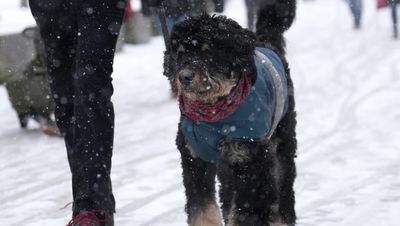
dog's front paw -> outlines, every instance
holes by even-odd
[[[208,206],[203,210],[199,211],[192,215],[195,215],[189,218],[189,225],[192,226],[222,226],[222,218],[218,207],[217,204],[211,204]]]

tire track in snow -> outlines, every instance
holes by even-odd
[[[359,70],[364,67],[365,63],[370,61],[374,62],[378,65],[385,61],[386,59],[378,56],[381,56],[378,54],[370,54],[364,57],[359,57],[365,54],[362,52],[356,52],[350,51],[350,55],[340,60],[335,62],[336,68],[336,72],[328,79],[334,82],[338,79],[336,75],[341,75],[349,78],[349,85],[346,90],[347,92],[344,98],[342,96],[343,101],[340,105],[340,109],[338,111],[336,122],[332,128],[325,132],[312,137],[307,138],[302,141],[299,149],[304,150],[302,154],[304,157],[300,155],[298,162],[306,165],[323,155],[330,150],[328,149],[324,150],[316,149],[323,143],[334,135],[339,133],[347,127],[354,126],[356,122],[354,114],[357,103],[364,101],[363,98],[370,95],[376,94],[377,90],[385,88],[390,83],[386,83],[373,90],[368,91],[367,93],[359,97],[357,97],[363,85],[363,80],[367,79],[360,72],[365,70]],[[358,59],[359,61],[363,60],[358,67],[353,70],[349,69],[348,63],[353,59]],[[381,51],[382,47],[380,46],[375,46],[372,52],[376,52]],[[370,71],[365,75],[371,74],[376,75]],[[396,81],[394,76],[390,82]],[[371,61],[370,55],[375,56]],[[388,45],[384,46],[388,48]],[[359,75],[361,78],[357,78]],[[311,152],[310,150],[315,150]]]
[[[344,200],[350,203],[356,203],[348,200],[355,200],[350,196],[353,196],[362,190],[379,185],[371,194],[377,195],[381,194],[381,186],[386,187],[400,183],[400,181],[392,181],[393,177],[389,174],[395,169],[399,169],[398,162],[400,160],[400,156],[398,156],[396,161],[390,163],[375,171],[367,177],[364,178],[356,183],[346,184],[338,189],[334,189],[327,194],[325,193],[323,197],[300,205],[297,205],[299,216],[304,216],[299,221],[299,225],[304,226],[314,226],[318,224],[317,222],[327,222],[332,212],[325,209],[329,206],[333,206],[337,205],[342,206]],[[335,219],[331,223],[335,225],[342,225],[338,222],[345,220],[339,217],[334,217],[330,220]],[[363,214],[361,212],[357,213],[356,208],[349,207],[352,211],[352,213],[346,216],[350,217],[354,214]],[[364,198],[363,200],[369,200],[369,198]],[[336,211],[338,208],[334,208]],[[327,225],[330,225],[329,221]]]
[[[138,198],[119,207],[120,211],[119,212],[123,214],[124,213],[136,210],[142,208],[143,208],[150,203],[154,202],[158,199],[167,196],[171,193],[182,189],[179,188],[182,188],[182,183],[173,183],[173,184],[166,187],[165,186],[161,189],[147,196]]]

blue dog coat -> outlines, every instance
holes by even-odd
[[[200,157],[204,161],[215,163],[221,161],[221,156],[218,147],[219,143],[225,139],[240,139],[252,141],[259,140],[272,135],[280,120],[287,111],[288,101],[287,81],[285,71],[282,63],[279,57],[271,49],[257,47],[255,53],[254,59],[257,71],[257,78],[250,92],[237,110],[227,117],[217,122],[212,122],[194,121],[190,119],[182,114],[180,128],[187,142],[196,156]]]

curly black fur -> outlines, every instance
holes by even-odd
[[[170,41],[171,50],[166,50],[164,58],[164,73],[171,81],[173,86],[177,71],[189,65],[196,67],[203,67],[203,69],[211,70],[221,72],[228,69],[238,75],[244,72],[249,75],[255,75],[255,66],[252,58],[254,53],[256,39],[255,34],[248,30],[245,30],[236,22],[223,16],[211,16],[204,14],[204,15],[190,19],[184,21],[175,25],[171,34]],[[193,65],[193,62],[201,62],[202,65]],[[228,79],[233,73],[225,73]]]
[[[285,50],[286,44],[283,36],[283,32],[290,28],[294,20],[296,12],[296,1],[292,0],[287,1],[275,0],[271,1],[261,1],[258,14],[259,19],[256,25],[256,30],[257,40],[264,43],[267,43],[276,49],[277,52],[283,56],[285,54]]]
[[[220,198],[224,223],[230,226],[268,226],[277,223],[293,226],[296,220],[293,185],[296,175],[295,161],[297,144],[295,131],[296,119],[294,92],[288,64],[285,58],[285,42],[283,36],[283,32],[288,29],[294,20],[296,5],[295,0],[287,0],[283,1],[271,0],[260,3],[256,34],[242,28],[234,21],[222,16],[210,16],[204,15],[189,19],[176,25],[172,31],[170,43],[172,48],[165,52],[164,65],[164,74],[170,79],[172,88],[177,93],[178,72],[184,68],[195,68],[212,77],[216,76],[226,80],[234,78],[238,79],[244,76],[254,76],[256,70],[253,59],[256,42],[274,50],[281,58],[288,76],[289,104],[289,109],[280,122],[275,132],[271,138],[255,142],[249,141],[226,141],[220,144],[220,149],[224,162],[217,164],[207,163],[193,155],[181,130],[178,131],[176,143],[182,157],[183,179],[187,198],[186,209],[189,225],[197,226],[201,224],[217,226],[222,225],[217,213],[210,215],[210,207],[216,205],[215,192],[215,177],[221,182],[220,193]]]

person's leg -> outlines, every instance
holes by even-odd
[[[55,105],[55,115],[57,125],[64,136],[68,153],[71,150],[72,144],[73,101],[74,97],[73,93],[74,87],[72,74],[73,72],[73,64],[75,52],[74,45],[74,34],[76,33],[72,9],[71,5],[66,4],[62,1],[58,0],[40,1],[42,0],[30,0],[30,7],[33,15],[38,25],[45,45],[47,62],[47,69],[49,76],[51,89]]]
[[[69,160],[71,161],[70,155],[73,153],[74,139],[73,131],[74,113],[74,81],[73,77],[74,69],[74,62],[76,51],[76,41],[75,36],[77,32],[77,24],[73,13],[75,5],[65,4],[66,1],[60,0],[51,0],[47,1],[37,0],[30,0],[30,7],[33,15],[39,27],[45,46],[47,62],[47,70],[49,75],[50,85],[55,105],[55,115],[56,123],[61,133],[64,137]],[[74,195],[76,193],[75,184],[73,180]],[[74,171],[71,167],[71,172],[74,173]]]
[[[356,27],[359,28],[361,27],[362,14],[363,8],[362,0],[356,0]]]
[[[31,11],[38,25],[45,45],[47,62],[47,69],[50,79],[50,84],[55,104],[55,111],[56,121],[61,131],[65,136],[68,151],[71,145],[70,140],[70,135],[72,132],[71,123],[73,119],[73,102],[74,96],[73,92],[74,88],[73,75],[73,64],[75,52],[74,45],[75,40],[73,36],[76,32],[73,18],[70,13],[71,7],[59,0],[51,0],[47,1],[35,0],[30,0]]]
[[[396,2],[395,0],[391,0],[391,9],[392,13],[391,11],[393,25],[393,29],[394,33],[393,32],[394,38],[398,38],[398,21],[397,14],[397,10],[396,6],[397,8]]]
[[[108,172],[102,179],[101,174],[97,174],[91,170],[88,173],[86,167],[90,168],[97,167],[101,170],[110,168],[111,154],[103,155],[105,159],[109,159],[108,164],[104,164],[100,161],[93,164],[88,163],[96,161],[94,156],[102,154],[100,153],[86,152],[89,150],[83,142],[89,143],[97,143],[94,141],[88,141],[88,135],[81,139],[80,138],[81,121],[78,121],[77,112],[81,108],[81,104],[75,97],[76,88],[77,76],[75,73],[75,66],[79,67],[75,61],[77,51],[83,51],[76,48],[77,41],[75,36],[78,32],[75,10],[77,6],[65,4],[63,0],[54,0],[45,2],[38,0],[31,0],[32,12],[39,26],[46,48],[50,83],[55,103],[55,110],[56,122],[65,139],[72,176],[73,196],[74,201],[73,208],[73,214],[74,216],[81,212],[94,209],[98,209],[114,211],[114,200],[111,193],[111,185]],[[92,177],[99,177],[100,181],[107,181],[107,187],[110,187],[109,191],[97,196],[91,191],[96,190],[97,186],[103,186],[102,183],[97,184]],[[85,41],[90,42],[91,35],[86,34],[77,35],[81,37],[85,35]],[[102,205],[101,202],[108,198],[108,204]],[[102,134],[99,128],[98,132],[90,132],[93,134]],[[112,146],[112,140],[111,145],[107,145],[109,150]],[[113,117],[113,111],[109,114]],[[106,196],[106,198],[98,196]]]
[[[361,25],[361,16],[362,4],[361,0],[349,0],[349,3],[350,9],[354,19],[354,26],[357,30],[358,27],[359,29]]]
[[[248,29],[252,30],[253,32],[255,29],[255,22],[256,18],[255,0],[246,0],[245,3],[246,3],[247,13],[247,19]]]
[[[74,184],[74,215],[84,208],[99,209],[115,212],[115,202],[113,197],[110,177],[114,130],[114,112],[111,100],[113,89],[111,75],[116,43],[124,15],[125,2],[110,0],[88,0],[86,1],[78,1],[78,38],[76,54],[76,82],[74,114],[75,118],[74,129],[74,148],[69,155]]]

